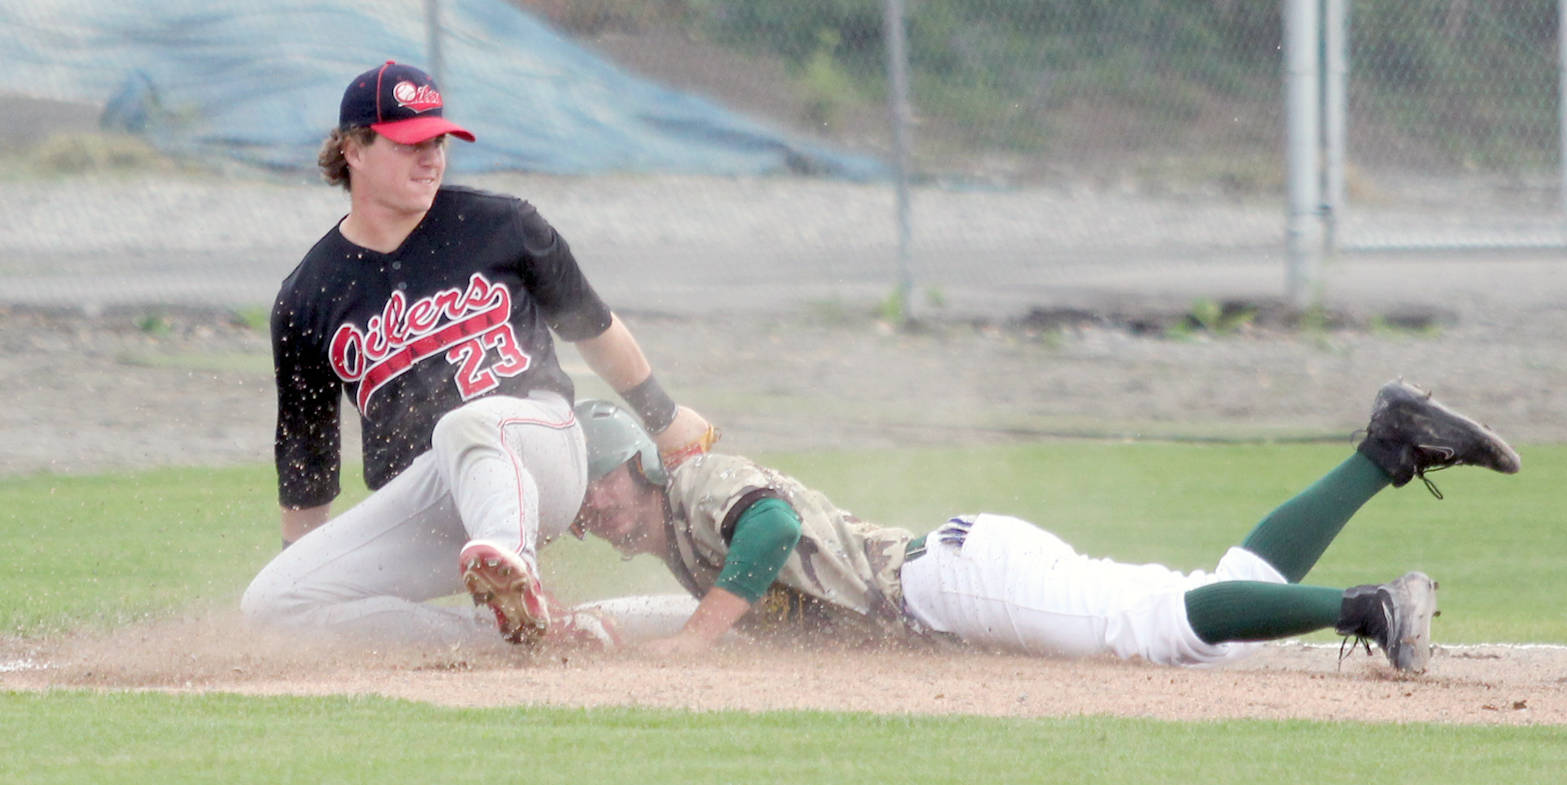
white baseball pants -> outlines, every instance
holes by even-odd
[[[1186,618],[1184,592],[1220,580],[1252,580],[1285,583],[1285,577],[1256,554],[1232,547],[1220,560],[1214,572],[1183,573],[1158,564],[1133,565],[1086,557],[1054,535],[1015,517],[982,514],[969,520],[955,520],[928,535],[926,554],[906,564],[900,573],[907,612],[919,623],[937,631],[954,633],[973,645],[1035,655],[1084,656],[1111,653],[1123,658],[1139,657],[1155,663],[1189,665],[1222,662],[1255,650],[1256,643],[1207,644],[1197,637]],[[942,533],[967,528],[961,546],[942,541]]]
[[[537,546],[566,531],[581,505],[586,485],[586,452],[582,432],[566,399],[554,393],[538,392],[525,399],[496,395],[473,401],[443,416],[435,428],[430,449],[393,480],[350,509],[305,536],[273,559],[254,579],[240,602],[244,613],[255,620],[284,626],[318,628],[378,641],[456,644],[474,640],[498,640],[493,614],[465,603],[452,607],[424,604],[429,600],[463,592],[457,556],[469,539],[488,539],[508,544],[535,567]]]

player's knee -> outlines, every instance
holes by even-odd
[[[432,447],[439,453],[448,453],[460,450],[481,441],[485,433],[495,430],[492,417],[473,404],[469,404],[457,408],[445,414],[437,420],[432,433]]]
[[[260,581],[253,581],[244,593],[240,602],[240,608],[243,615],[249,620],[264,623],[274,623],[278,614],[279,604],[275,601],[276,595],[266,587],[262,586]]]
[[[270,626],[288,626],[294,623],[304,614],[307,604],[286,586],[267,579],[264,573],[253,580],[242,596],[240,603],[240,609],[243,616],[250,621]]]

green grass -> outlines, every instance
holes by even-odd
[[[1350,445],[1200,445],[1169,443],[1058,442],[1015,447],[773,456],[771,463],[828,492],[839,504],[868,519],[926,532],[954,513],[985,511],[1017,515],[1053,531],[1087,554],[1129,561],[1156,561],[1183,569],[1210,569],[1227,547],[1239,543],[1260,518],[1350,455]],[[1559,598],[1559,565],[1567,561],[1567,536],[1555,511],[1559,494],[1554,481],[1567,463],[1567,447],[1548,446],[1523,449],[1525,471],[1514,477],[1464,467],[1431,475],[1447,498],[1437,501],[1418,483],[1384,491],[1359,511],[1306,581],[1334,587],[1387,580],[1411,569],[1425,570],[1442,583],[1443,616],[1438,620],[1440,639],[1449,642],[1516,641],[1567,643],[1567,615]]]
[[[653,710],[457,709],[377,698],[282,698],[56,690],[43,693],[0,693],[0,782],[423,782],[513,778],[535,782],[1029,782],[1052,780],[1115,783],[1292,781],[1349,772],[1369,781],[1554,783],[1567,759],[1567,729],[1253,721],[1188,723],[1112,718],[1012,719],[881,716],[841,713],[698,713]],[[1049,527],[1090,554],[1207,568],[1272,508],[1348,456],[1349,445],[1213,445],[1061,441],[1028,446],[770,455],[763,459],[819,487],[860,516],[925,532],[954,513],[981,510],[1019,515]],[[277,524],[271,467],[160,470],[108,476],[37,476],[0,479],[0,522],[11,535],[0,556],[0,630],[21,637],[234,604],[254,573],[277,551]],[[1465,468],[1435,475],[1448,499],[1433,500],[1419,484],[1382,493],[1361,511],[1308,580],[1330,586],[1385,579],[1411,568],[1425,569],[1443,582],[1440,640],[1567,643],[1567,619],[1556,589],[1567,552],[1553,479],[1567,467],[1567,445],[1524,448],[1525,472],[1513,478]],[[545,550],[546,576],[573,599],[676,589],[657,563],[646,556],[623,565],[603,543],[566,541]],[[364,494],[351,482],[339,508]]]
[[[234,602],[251,574],[266,562],[278,547],[277,524],[270,468],[162,470],[111,476],[41,476],[0,480],[0,494],[7,502],[0,511],[0,526],[12,534],[5,549],[0,549],[0,595],[12,600],[0,607],[0,629],[24,633],[83,624],[105,625],[194,604]]]
[[[1567,759],[1567,732],[1559,728],[1454,728],[1290,722],[1177,723],[1099,718],[1044,720],[883,716],[844,713],[780,712],[753,714],[617,709],[454,709],[380,698],[253,698],[224,695],[56,692],[45,694],[0,694],[0,714],[18,719],[0,739],[0,772],[8,782],[47,783],[376,783],[495,781],[539,784],[622,782],[685,785],[726,782],[835,783],[1021,783],[1025,782],[1164,783],[1289,782],[1347,772],[1368,782],[1551,782]]]
[[[1163,563],[1183,569],[1211,568],[1226,548],[1239,542],[1264,515],[1350,454],[1349,445],[1212,445],[1062,441],[1026,446],[772,455],[763,459],[819,488],[859,516],[924,533],[953,514],[984,511],[1017,515],[1052,530],[1090,555]],[[278,549],[272,469],[268,466],[219,469],[170,469],[109,476],[40,476],[0,479],[0,525],[17,534],[0,554],[0,597],[0,628],[24,634],[79,624],[108,625],[206,603],[233,604],[252,576]],[[1417,483],[1380,494],[1361,510],[1306,580],[1332,587],[1387,580],[1409,569],[1424,569],[1443,584],[1440,638],[1448,642],[1517,641],[1567,643],[1567,617],[1557,596],[1559,566],[1567,561],[1567,535],[1560,526],[1553,478],[1567,468],[1567,446],[1525,448],[1525,472],[1511,477],[1463,467],[1434,475],[1447,498],[1435,500]],[[657,562],[645,556],[624,564],[603,542],[566,539],[545,550],[545,577],[567,601],[680,589]],[[339,511],[365,493],[348,468]]]

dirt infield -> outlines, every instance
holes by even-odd
[[[890,331],[866,318],[837,325],[797,317],[722,325],[631,313],[634,328],[683,393],[729,429],[728,444],[737,451],[916,444],[991,443],[1077,432],[1113,435],[1171,432],[1198,437],[1268,433],[1347,436],[1362,421],[1368,393],[1387,377],[1405,370],[1471,410],[1486,411],[1500,431],[1549,442],[1567,436],[1567,407],[1557,406],[1564,349],[1542,313],[1451,326],[1438,337],[1347,331],[1308,336],[1257,329],[1219,340],[1175,340],[1087,323],[1047,332],[1020,324],[933,326],[914,334]],[[0,689],[71,687],[283,694],[377,694],[449,705],[628,705],[706,709],[810,709],[1007,716],[1113,715],[1175,719],[1264,718],[1489,724],[1567,724],[1567,649],[1489,646],[1440,649],[1427,675],[1397,679],[1380,656],[1354,655],[1340,666],[1336,649],[1279,644],[1238,665],[1214,669],[1177,669],[1108,660],[1060,661],[997,655],[733,648],[698,662],[655,662],[632,653],[477,651],[344,651],[266,638],[222,612],[134,625],[108,633],[44,639],[0,638]],[[267,460],[272,412],[265,337],[221,312],[164,310],[150,323],[145,311],[83,313],[0,310],[0,380],[16,404],[0,416],[5,473]],[[937,373],[985,384],[946,384],[940,392],[945,418],[934,422],[926,409]]]
[[[527,655],[498,647],[481,651],[352,651],[268,638],[224,617],[147,623],[102,635],[57,640],[0,642],[0,688],[29,690],[63,687],[280,695],[376,695],[462,707],[537,705],[565,707],[628,706],[705,710],[826,710],[897,714],[957,714],[1009,717],[1123,716],[1178,720],[1247,718],[1516,725],[1567,724],[1566,651],[1559,647],[1482,646],[1438,649],[1427,675],[1398,678],[1381,656],[1357,652],[1340,664],[1336,647],[1278,643],[1237,664],[1212,669],[1174,668],[1108,659],[1057,660],[978,652],[940,655],[925,652],[783,649],[737,644],[697,661],[662,661],[635,654],[553,649]]]

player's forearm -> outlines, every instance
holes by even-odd
[[[612,316],[610,326],[598,336],[576,342],[578,351],[593,372],[608,383],[627,403],[651,434],[668,469],[692,456],[709,451],[719,437],[718,431],[702,416],[688,407],[677,405],[654,378],[651,366],[630,331],[618,318]]]
[[[641,646],[643,651],[660,656],[688,657],[702,654],[718,642],[751,607],[751,603],[745,599],[721,588],[714,587],[706,593],[691,616],[677,633],[672,636],[649,641]]]
[[[281,528],[282,538],[286,546],[327,521],[330,516],[330,504],[312,507],[295,509],[291,508],[281,508]]]
[[[577,342],[576,346],[590,369],[618,392],[628,391],[646,380],[653,373],[650,364],[628,328],[616,317],[612,317],[610,326],[598,336]]]
[[[707,646],[715,644],[751,609],[751,603],[747,599],[719,587],[714,587],[707,592],[679,634],[695,640]]]
[[[691,411],[678,406],[654,377],[651,366],[631,333],[617,317],[612,317],[611,325],[600,336],[577,343],[579,351],[591,369],[608,383],[629,406],[658,443],[661,451],[682,447],[703,435],[708,427],[706,421]],[[665,437],[664,433],[677,424],[682,425],[675,433]]]

